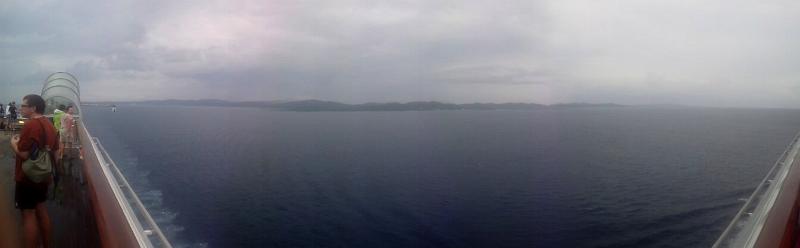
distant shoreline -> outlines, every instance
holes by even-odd
[[[422,111],[445,110],[526,110],[568,108],[607,107],[626,107],[628,106],[612,103],[602,103],[598,104],[590,103],[566,103],[549,105],[533,103],[480,103],[458,104],[446,103],[434,101],[420,101],[400,103],[393,102],[387,103],[376,103],[348,104],[330,101],[312,100],[290,101],[252,101],[238,102],[219,100],[151,100],[149,101],[129,101],[111,102],[107,101],[97,102],[86,102],[81,105],[94,106],[131,105],[161,105],[184,106],[205,106],[228,107],[249,107],[268,108],[283,111],[300,111],[307,112],[336,111],[344,112],[347,111]]]

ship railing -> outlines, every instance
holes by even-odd
[[[791,185],[796,184],[798,180],[795,176],[789,176],[796,174],[798,169],[791,171],[794,160],[800,149],[800,133],[797,133],[784,151],[735,216],[731,222],[713,245],[712,248],[723,247],[778,247],[776,246],[764,246],[765,239],[772,243],[781,242],[784,226],[779,225],[788,221],[788,211],[781,211],[780,218],[770,211],[774,209],[785,209],[787,205],[793,205],[797,192],[792,192]],[[765,227],[779,229],[782,233],[772,233],[769,238],[761,234],[766,232]],[[778,197],[783,188],[789,188],[786,193],[790,193],[791,197],[784,197],[779,201]],[[767,223],[769,215],[773,215],[771,223]]]
[[[98,138],[89,136],[88,130],[82,125],[80,125],[83,132],[90,138],[92,151],[88,153],[95,155],[99,162],[102,172],[110,185],[112,192],[116,199],[131,230],[139,247],[159,247],[172,248],[172,246],[133,189],[105,148]]]

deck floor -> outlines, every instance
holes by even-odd
[[[14,157],[9,144],[9,138],[11,133],[6,131],[0,131],[0,247],[20,247],[20,234],[19,230],[20,224],[20,214],[14,207],[13,198],[14,182],[13,184],[14,162]]]
[[[76,149],[69,149],[65,155],[64,166],[71,172],[61,173],[62,177],[59,183],[60,196],[53,200],[48,200],[46,204],[53,228],[53,242],[56,247],[100,247],[96,226],[91,214],[91,204],[86,196],[88,192],[85,186],[77,176],[82,168],[83,161],[79,159],[79,155]],[[15,209],[13,200],[14,192],[14,183],[13,179],[14,165],[14,157],[9,144],[9,139],[12,133],[0,130],[0,248],[11,247],[21,247],[21,214]],[[49,198],[55,191],[51,186]]]

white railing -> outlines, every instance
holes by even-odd
[[[723,247],[754,247],[757,240],[765,224],[768,215],[780,192],[784,182],[800,149],[800,133],[798,133],[784,151],[765,177],[750,196],[737,214],[712,247],[714,248]]]
[[[91,137],[91,149],[94,149],[103,171],[123,211],[140,247],[159,247],[172,248],[172,246],[145,207],[137,195],[97,137]],[[80,125],[88,136],[88,132],[83,125]]]

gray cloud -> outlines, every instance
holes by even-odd
[[[460,102],[489,101],[562,102],[573,101],[616,102],[628,104],[668,103],[729,106],[767,106],[792,107],[799,104],[800,26],[800,4],[789,1],[752,2],[748,1],[600,1],[354,1],[113,1],[84,0],[76,1],[4,2],[0,7],[0,87],[6,87],[0,100],[35,91],[49,72],[68,70],[82,80],[84,100],[125,100],[175,98],[218,98],[236,100],[261,100],[313,98],[349,102],[433,100]]]

